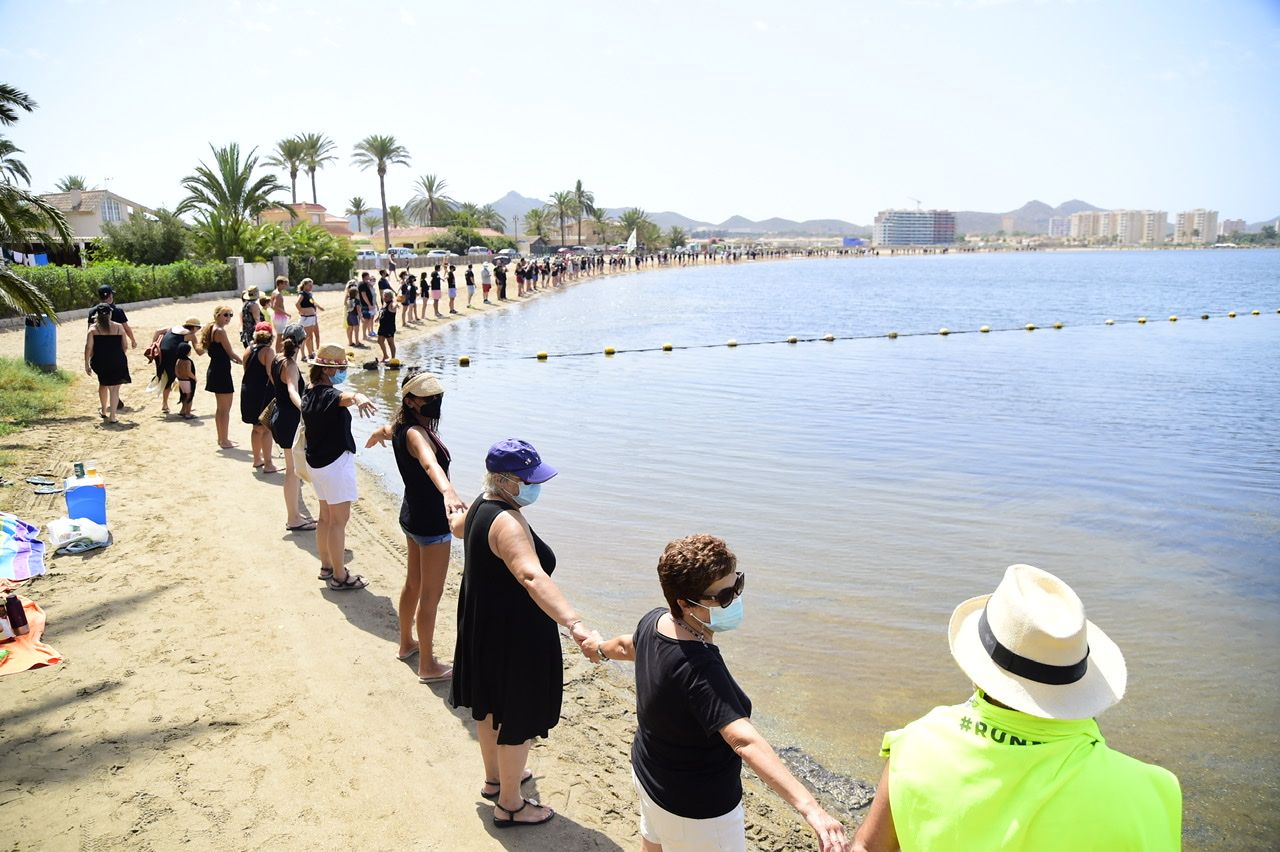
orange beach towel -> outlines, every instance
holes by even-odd
[[[35,602],[18,596],[23,605],[30,629],[28,633],[11,641],[0,643],[0,650],[6,650],[10,652],[6,660],[0,663],[0,676],[11,675],[34,668],[52,665],[61,662],[62,658],[56,650],[40,641],[46,622],[44,613]]]

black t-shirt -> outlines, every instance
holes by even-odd
[[[374,304],[373,293],[373,289],[369,282],[362,280],[358,285],[358,297],[363,307],[370,307]]]
[[[351,429],[351,415],[346,407],[341,406],[342,392],[330,385],[312,385],[303,392],[301,413],[305,429],[307,464],[313,468],[323,468],[334,462],[345,452],[357,452]]]
[[[710,819],[730,812],[742,801],[741,760],[718,732],[727,724],[751,715],[751,701],[732,678],[716,646],[669,638],[657,632],[657,622],[666,610],[657,608],[642,617],[633,636],[636,656],[637,730],[632,747],[632,765],[640,782],[652,800],[666,811],[691,819]]]
[[[122,324],[127,323],[127,316],[125,311],[121,308],[112,304],[103,302],[91,309],[88,315],[88,324],[93,325],[96,321],[97,312],[106,309],[111,311],[111,321]]]

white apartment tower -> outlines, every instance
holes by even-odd
[[[1210,244],[1215,243],[1218,235],[1218,210],[1197,209],[1178,213],[1176,217],[1174,239],[1174,243]]]
[[[1128,245],[1155,244],[1163,243],[1167,219],[1166,211],[1138,210],[1114,210],[1110,211],[1085,211],[1070,215],[1069,234],[1072,239],[1097,242],[1111,242]]]

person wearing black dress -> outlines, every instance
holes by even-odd
[[[162,413],[169,414],[169,398],[173,383],[177,380],[176,365],[178,358],[178,348],[183,342],[188,343],[197,354],[204,354],[197,337],[201,327],[200,321],[194,317],[188,317],[181,325],[157,330],[153,338],[153,344],[158,344],[159,356],[156,360],[156,376],[162,383]]]
[[[281,334],[281,354],[277,356],[270,366],[270,394],[274,395],[276,405],[270,421],[271,435],[277,446],[281,447],[285,461],[284,499],[287,513],[286,530],[292,532],[314,531],[317,523],[306,511],[301,496],[301,481],[295,461],[294,447],[301,416],[302,397],[305,387],[301,373],[296,361],[296,354],[305,339],[305,333],[300,324],[287,324]]]
[[[125,330],[123,324],[112,320],[110,310],[100,310],[95,315],[95,320],[87,334],[85,353],[85,374],[96,374],[99,382],[100,414],[110,424],[118,423],[119,394],[120,385],[131,382],[126,355],[124,350]]]
[[[229,439],[230,410],[233,402],[235,387],[231,371],[231,362],[242,363],[242,357],[235,352],[225,328],[235,316],[235,312],[228,306],[220,305],[215,309],[213,322],[204,326],[200,336],[200,348],[207,352],[210,360],[206,375],[205,390],[215,394],[216,402],[215,421],[219,448],[228,449],[237,445]]]
[[[457,634],[450,702],[455,707],[469,707],[475,720],[485,774],[481,796],[494,802],[493,825],[504,828],[544,824],[555,815],[551,809],[522,798],[521,784],[532,776],[524,770],[533,737],[544,737],[560,719],[563,674],[558,625],[564,626],[585,656],[598,663],[599,653],[585,649],[584,642],[601,643],[599,634],[589,630],[550,576],[557,564],[553,551],[531,528],[521,512],[537,499],[542,484],[557,474],[528,442],[507,438],[491,447],[486,458],[485,494],[466,511],[449,517],[453,535],[464,538],[465,566],[458,599]]]
[[[253,466],[266,474],[279,472],[272,462],[272,437],[270,427],[260,423],[261,414],[271,396],[268,371],[273,359],[274,350],[273,343],[274,334],[270,322],[262,321],[254,327],[251,344],[243,357],[244,370],[240,390],[240,410],[242,422],[251,426],[251,441],[253,452]]]
[[[398,656],[402,661],[419,654],[417,671],[421,683],[443,682],[452,676],[452,668],[434,656],[434,633],[437,611],[447,577],[452,539],[449,517],[467,510],[448,477],[451,457],[438,432],[444,390],[437,377],[423,371],[408,376],[401,388],[402,403],[394,421],[375,430],[366,443],[366,449],[390,440],[404,489],[399,518],[401,529],[405,533],[408,558],[406,580],[401,592],[398,611],[400,634]],[[416,623],[418,640],[414,642],[413,630]]]

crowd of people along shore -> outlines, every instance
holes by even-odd
[[[364,448],[390,447],[405,488],[398,516],[407,551],[406,577],[398,598],[397,658],[413,661],[422,684],[447,684],[449,705],[470,710],[478,740],[477,795],[490,802],[494,828],[535,828],[555,818],[554,810],[524,796],[531,743],[548,737],[560,719],[563,685],[562,628],[586,659],[634,662],[636,724],[629,755],[639,829],[644,850],[746,850],[741,774],[743,762],[811,826],[818,849],[1170,850],[1181,846],[1181,789],[1174,774],[1108,747],[1095,718],[1124,696],[1128,672],[1120,648],[1085,616],[1084,604],[1065,581],[1030,565],[1010,565],[993,592],[958,604],[946,629],[952,657],[974,686],[973,694],[884,735],[881,753],[887,759],[874,800],[854,838],[790,772],[752,721],[753,703],[734,678],[719,646],[724,636],[744,625],[746,570],[723,539],[703,532],[670,540],[656,559],[656,589],[665,604],[639,615],[634,631],[605,640],[552,578],[558,566],[553,547],[535,532],[528,515],[558,473],[527,440],[497,439],[484,458],[455,460],[483,476],[482,492],[467,500],[453,486],[455,464],[442,433],[444,385],[430,372],[405,372],[394,418],[373,430]],[[303,280],[290,320],[283,277],[269,295],[247,290],[240,310],[220,305],[207,323],[195,317],[155,332],[150,347],[168,414],[171,386],[177,384],[182,417],[192,417],[197,381],[192,353],[208,355],[205,388],[214,394],[218,444],[225,449],[235,385],[230,364],[241,365],[240,412],[252,429],[253,467],[262,474],[277,474],[276,448],[284,458],[284,527],[290,534],[315,534],[319,581],[330,591],[358,593],[370,583],[344,563],[346,525],[358,495],[352,415],[375,416],[374,402],[345,385],[350,364],[345,346],[320,341],[311,281]],[[414,324],[487,303],[555,287],[612,263],[673,264],[677,255],[642,258],[558,258],[461,271],[467,299],[459,308],[458,269],[443,263],[420,274],[390,269],[362,273],[347,289],[348,346],[391,338],[397,311]],[[125,315],[107,286],[89,320],[85,370],[99,375],[103,419],[116,421],[120,385],[129,381],[124,341],[136,345]],[[435,634],[453,540],[463,541],[464,562],[453,642]],[[301,487],[307,480],[319,505],[318,518],[309,515]],[[226,329],[240,315],[239,347]]]

